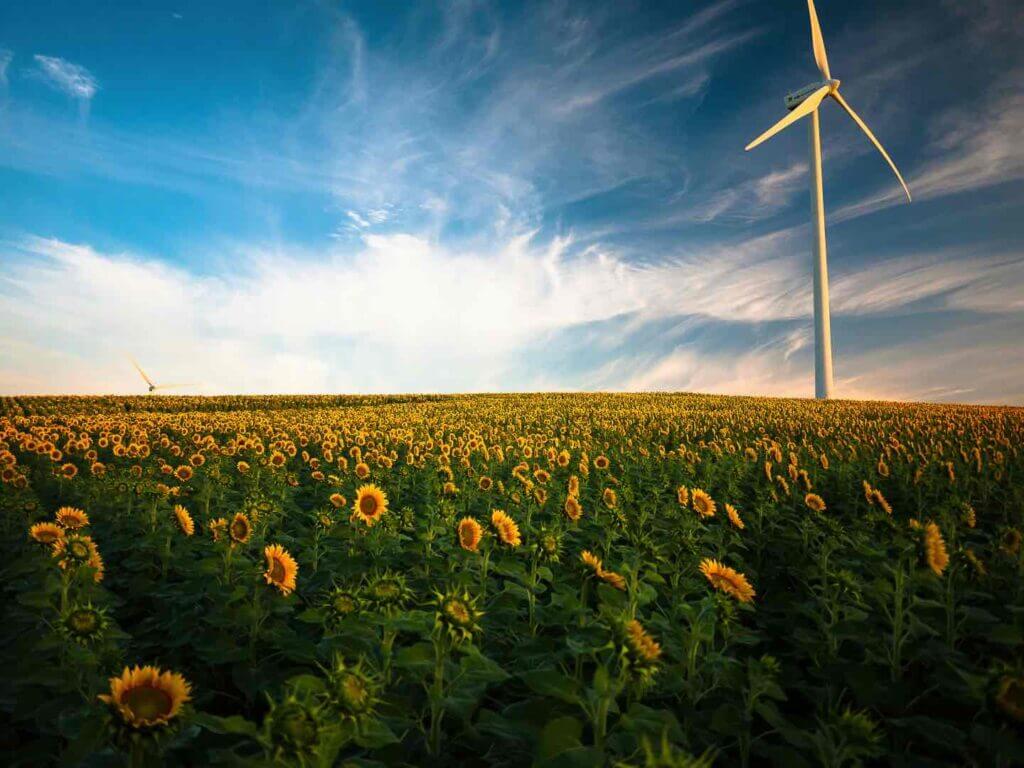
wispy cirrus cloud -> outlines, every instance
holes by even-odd
[[[8,79],[7,72],[10,65],[13,60],[14,56],[13,52],[4,48],[0,48],[0,86],[6,87],[8,83]]]
[[[53,87],[78,100],[89,101],[94,97],[99,88],[98,81],[89,70],[82,66],[58,57],[36,54],[33,58],[36,64],[36,74]]]

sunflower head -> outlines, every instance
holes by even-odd
[[[700,565],[700,570],[712,587],[733,597],[740,602],[745,603],[752,602],[757,593],[743,574],[713,559],[705,558]]]
[[[274,544],[266,546],[264,550],[264,556],[266,560],[266,567],[264,573],[266,583],[278,589],[282,595],[287,596],[296,588],[296,580],[298,569],[298,565],[294,559],[282,546]]]
[[[536,547],[538,558],[543,562],[555,563],[559,561],[562,545],[562,534],[559,530],[543,527],[538,533],[536,541]]]
[[[1010,718],[1019,722],[1024,722],[1024,677],[1013,675],[1005,675],[999,680],[995,701],[999,709]]]
[[[91,537],[83,534],[73,533],[54,541],[52,551],[53,557],[57,558],[61,569],[72,568],[87,564],[98,551]]]
[[[745,525],[737,509],[732,505],[727,503],[725,506],[726,513],[731,524],[736,528],[741,530],[745,528]]]
[[[709,494],[703,490],[694,488],[691,494],[691,500],[694,509],[701,518],[707,518],[714,517],[716,512],[716,504]]]
[[[391,614],[402,609],[413,600],[414,596],[404,576],[386,569],[385,572],[372,574],[366,581],[362,593],[370,607],[385,614]]]
[[[59,539],[64,537],[65,533],[64,529],[56,523],[44,522],[34,524],[30,527],[29,532],[30,537],[36,542],[47,545],[52,545]]]
[[[357,592],[341,587],[335,587],[327,596],[326,607],[330,622],[335,624],[350,616],[357,614],[361,609],[361,601]]]
[[[67,639],[84,646],[93,645],[103,639],[109,627],[109,622],[104,609],[97,609],[90,603],[69,606],[61,615],[59,622],[59,632]]]
[[[807,507],[815,512],[820,513],[826,511],[826,505],[824,499],[819,495],[812,493],[807,493],[804,500]]]
[[[497,533],[499,540],[504,544],[510,547],[516,547],[520,545],[522,540],[519,527],[515,521],[502,510],[492,510],[491,522]]]
[[[68,506],[59,508],[55,515],[56,523],[65,529],[71,531],[78,530],[89,525],[90,521],[87,513],[83,510]]]
[[[949,558],[944,539],[938,525],[930,521],[925,527],[924,540],[925,557],[929,568],[937,575],[941,576],[949,562]]]
[[[622,659],[629,676],[630,682],[642,689],[648,687],[659,670],[662,648],[646,630],[638,620],[634,619],[625,624],[620,649]]]
[[[307,757],[314,754],[319,746],[321,733],[324,724],[322,710],[315,704],[300,700],[293,695],[289,695],[285,700],[279,703],[274,703],[265,717],[263,727],[265,744],[276,760],[297,758],[301,765]]]
[[[227,518],[220,517],[209,520],[208,527],[214,542],[220,541],[227,531],[228,523]]]
[[[187,509],[181,505],[175,505],[174,509],[174,513],[178,525],[180,529],[185,536],[192,536],[195,530],[194,521]]]
[[[607,508],[614,509],[618,506],[618,499],[616,491],[611,488],[605,488],[602,495],[602,500]]]
[[[475,634],[481,632],[480,620],[484,613],[477,608],[477,598],[473,598],[467,590],[450,590],[445,593],[435,593],[435,631],[442,633],[455,645],[471,642]]]
[[[153,666],[126,668],[121,676],[110,679],[110,693],[98,697],[116,713],[124,725],[134,729],[142,729],[166,726],[180,714],[182,707],[190,698],[191,687],[184,677],[175,672],[163,671]]]
[[[367,484],[360,487],[357,492],[352,519],[360,521],[371,527],[379,521],[388,508],[388,499],[383,490],[372,484]]]
[[[252,526],[249,518],[244,512],[238,512],[234,516],[228,528],[228,532],[233,543],[245,543],[249,541],[252,531]]]
[[[582,517],[582,507],[576,496],[570,495],[566,498],[564,509],[566,515],[572,522],[576,522]]]
[[[371,714],[379,700],[381,683],[369,670],[365,668],[361,659],[354,665],[347,665],[339,654],[334,660],[333,666],[327,675],[327,685],[331,703],[343,718],[356,719]]]
[[[464,517],[459,522],[457,528],[458,541],[461,548],[470,552],[476,552],[482,539],[483,531],[482,527],[476,519],[472,517]]]

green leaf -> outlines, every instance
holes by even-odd
[[[238,715],[223,717],[201,712],[196,712],[191,719],[195,724],[211,732],[226,735],[243,735],[255,739],[258,735],[258,729],[255,724]]]
[[[537,749],[536,757],[538,761],[545,761],[567,750],[582,746],[580,741],[583,731],[583,723],[577,718],[569,716],[552,719],[544,728],[541,734]]]
[[[576,704],[580,703],[579,688],[575,680],[564,675],[560,671],[553,669],[539,670],[525,673],[520,676],[523,681],[530,689],[539,694],[552,697],[570,704]]]
[[[354,740],[361,747],[368,749],[375,749],[399,742],[398,738],[387,724],[376,718],[361,721],[356,730]]]

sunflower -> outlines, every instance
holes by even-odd
[[[624,577],[615,572],[607,570],[602,570],[598,575],[600,579],[611,585],[613,587],[621,591],[625,591],[626,587],[626,582]]]
[[[188,465],[181,465],[174,470],[175,477],[181,482],[187,482],[192,479],[194,473],[192,467]]]
[[[618,504],[617,494],[612,488],[607,488],[603,491],[602,498],[604,504],[610,509],[615,509]]]
[[[478,488],[482,491],[488,491],[492,488],[493,482],[491,478],[487,476],[480,476],[478,483]]]
[[[110,694],[104,694],[97,697],[115,711],[126,725],[135,728],[142,728],[166,725],[180,713],[183,704],[190,699],[191,686],[180,674],[168,671],[164,672],[153,666],[131,668],[126,667],[120,677],[110,678]]]
[[[926,560],[929,567],[935,574],[941,576],[949,561],[949,557],[941,531],[936,523],[930,522],[925,526],[924,543]]]
[[[1012,555],[1017,555],[1020,550],[1022,542],[1022,535],[1020,531],[1014,528],[1008,528],[1001,537],[1000,548],[1005,554]]]
[[[326,682],[331,703],[344,718],[355,719],[371,714],[379,699],[380,681],[362,667],[362,659],[355,665],[346,665],[341,655],[335,657],[332,669],[328,672]]]
[[[821,496],[811,493],[806,494],[804,501],[807,507],[816,512],[820,513],[826,511],[826,505]]]
[[[737,528],[741,530],[745,528],[745,525],[741,518],[737,509],[732,505],[726,502],[725,507],[726,513],[730,522]]]
[[[871,496],[874,504],[877,504],[887,515],[892,516],[892,508],[879,489],[872,489]]]
[[[701,518],[705,518],[714,517],[716,512],[716,503],[705,490],[694,488],[691,495],[693,508]]]
[[[478,521],[472,517],[464,517],[458,524],[457,531],[460,546],[465,550],[471,552],[476,552],[482,537],[482,528]]]
[[[58,560],[61,568],[65,569],[88,564],[97,550],[96,546],[91,537],[82,534],[72,533],[53,541],[52,556]]]
[[[279,545],[269,545],[263,549],[267,564],[264,576],[267,584],[273,585],[285,596],[289,595],[296,587],[296,578],[298,570],[298,565],[292,556]]]
[[[305,765],[307,757],[316,753],[320,743],[321,732],[324,727],[324,715],[322,708],[312,703],[300,700],[293,693],[280,703],[272,703],[270,711],[265,715],[263,728],[273,753],[275,763],[290,764],[291,760],[282,759],[290,758],[300,765]]]
[[[360,487],[357,492],[354,508],[353,518],[362,520],[368,527],[372,527],[388,509],[388,501],[386,495],[380,488],[372,484],[368,484]]]
[[[1000,680],[995,699],[997,705],[1004,714],[1019,722],[1024,722],[1024,679],[1018,676],[1004,675]]]
[[[333,493],[329,498],[330,503],[336,508],[340,509],[345,507],[347,504],[347,500],[345,496],[340,493]]]
[[[386,570],[382,573],[376,573],[364,580],[365,584],[363,591],[366,601],[372,608],[387,614],[391,614],[403,608],[414,599],[415,595],[408,585],[407,580],[404,575]]]
[[[252,528],[249,518],[245,513],[237,512],[232,520],[228,529],[230,537],[234,543],[246,543],[251,536]]]
[[[339,620],[356,613],[360,610],[361,602],[357,593],[341,587],[335,587],[328,596],[327,605],[335,620]]]
[[[602,455],[598,455],[594,460],[594,465],[596,469],[603,470],[608,469],[610,462],[606,456]]]
[[[677,490],[677,502],[683,507],[687,507],[689,504],[689,497],[690,499],[689,489],[685,485],[681,485]]]
[[[581,504],[575,496],[570,495],[566,499],[564,507],[565,514],[571,521],[576,522],[581,518],[582,512]]]
[[[492,510],[491,522],[497,532],[501,542],[511,547],[518,547],[521,543],[521,537],[519,528],[515,521],[502,510]]]
[[[221,536],[226,532],[228,524],[226,518],[220,517],[209,520],[208,527],[214,542],[219,541]]]
[[[72,463],[69,462],[62,465],[60,469],[60,474],[67,479],[73,479],[77,475],[78,471],[77,467]]]
[[[178,524],[182,531],[187,536],[193,536],[195,528],[194,522],[188,510],[183,505],[176,505],[173,510],[177,520]]]
[[[88,645],[101,641],[109,626],[109,622],[103,609],[97,609],[89,602],[88,604],[72,606],[62,613],[60,619],[59,630],[63,636],[81,645]]]
[[[714,559],[705,558],[700,565],[700,571],[714,588],[732,596],[741,602],[747,603],[752,602],[756,592],[744,575]]]
[[[370,474],[370,469],[368,465],[363,462],[359,462],[355,468],[355,473],[358,479],[362,480],[367,478]]]
[[[62,507],[56,512],[55,517],[57,524],[67,530],[77,530],[91,524],[87,513],[83,510],[69,506]]]
[[[52,544],[65,535],[64,529],[60,526],[54,523],[46,522],[41,522],[31,526],[29,530],[29,535],[37,542],[44,544]]]
[[[476,603],[476,598],[471,597],[468,591],[464,590],[460,591],[449,591],[445,593],[435,593],[435,626],[438,631],[443,631],[455,645],[460,645],[467,641],[471,641],[474,634],[483,631],[479,623],[484,613],[478,609]]]
[[[581,554],[581,560],[584,565],[593,570],[594,574],[599,576],[602,571],[602,560],[588,550],[584,550]]]
[[[577,497],[579,496],[579,479],[577,475],[573,475],[569,477],[568,489],[568,493],[570,496]]]
[[[639,659],[648,662],[655,662],[660,658],[662,651],[660,644],[652,638],[638,621],[634,619],[629,622],[626,627],[626,638],[628,646]]]

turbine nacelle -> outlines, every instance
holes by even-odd
[[[830,93],[835,93],[839,88],[841,81],[837,79],[831,79],[812,83],[794,92],[789,93],[785,97],[785,103],[787,110],[792,111],[805,101],[809,97],[823,87],[830,86]]]

